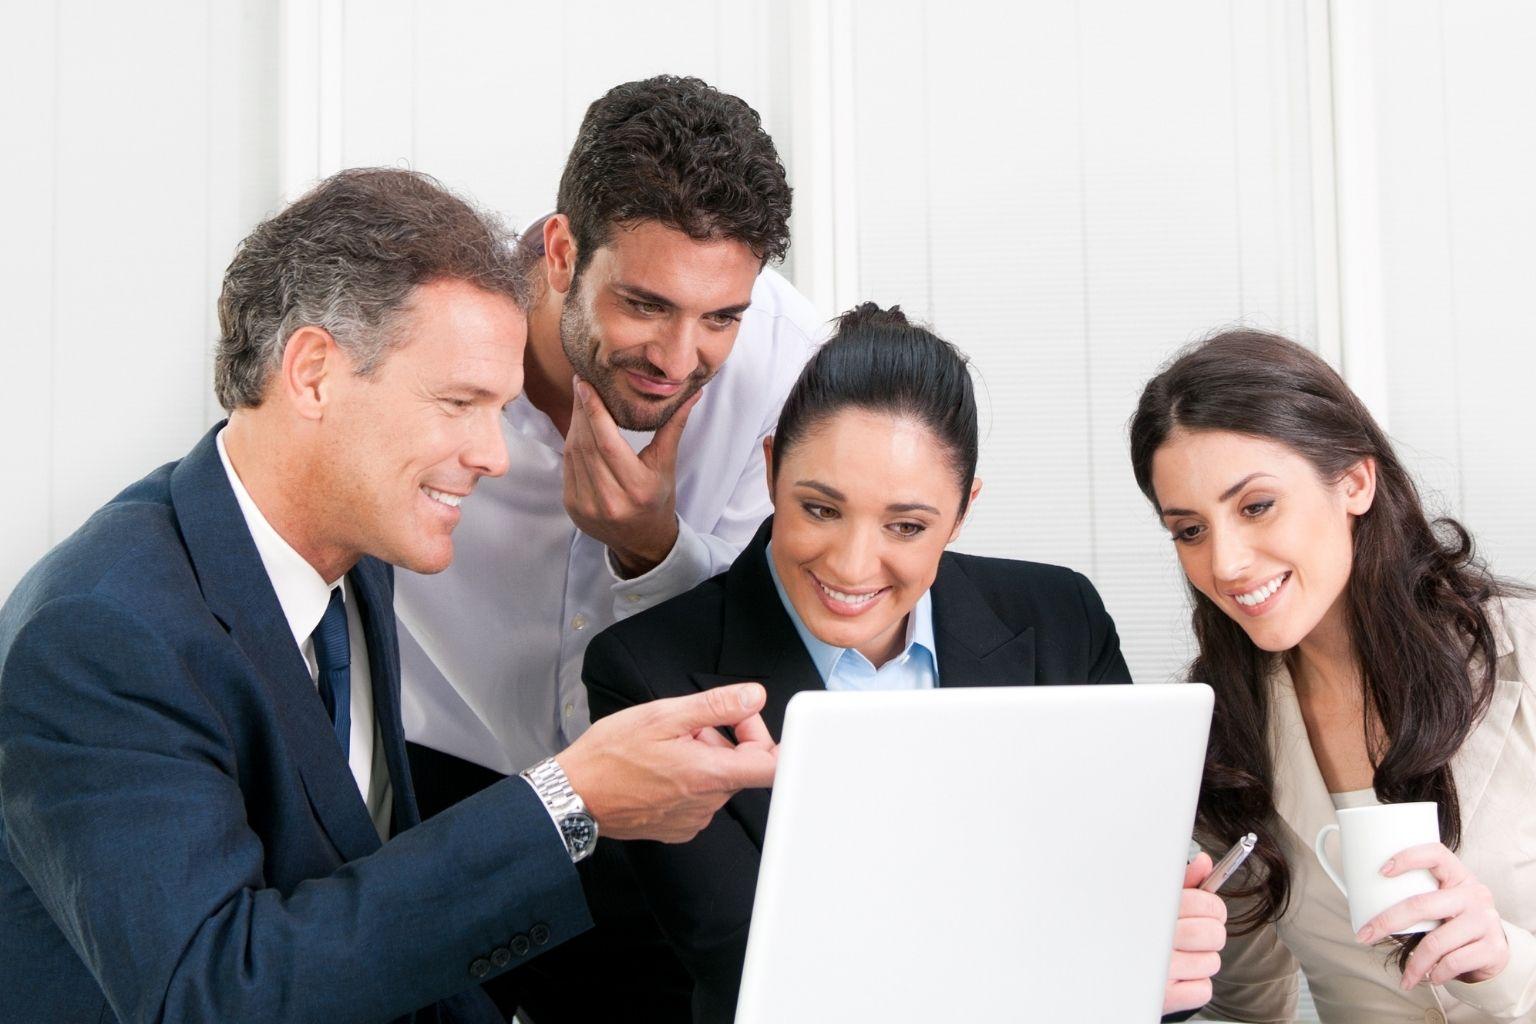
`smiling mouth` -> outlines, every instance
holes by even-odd
[[[427,497],[450,508],[458,509],[466,495],[457,495],[442,491],[423,485],[420,489]]]
[[[810,573],[811,578],[822,595],[851,611],[864,608],[891,589],[886,587],[864,592],[850,592],[831,587],[823,582],[814,573]]]
[[[644,394],[662,397],[669,397],[676,394],[686,386],[687,381],[676,381],[648,376],[632,370],[624,370],[633,386]]]
[[[1248,609],[1256,609],[1266,604],[1281,588],[1291,575],[1291,571],[1286,571],[1258,587],[1242,593],[1229,595],[1240,605]]]

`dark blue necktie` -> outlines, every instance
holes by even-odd
[[[347,617],[341,586],[332,589],[328,606],[312,637],[318,670],[318,692],[332,721],[344,758],[348,756],[350,731],[350,649]]]

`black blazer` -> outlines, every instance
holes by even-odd
[[[763,716],[775,739],[780,737],[786,705],[795,693],[824,686],[776,592],[766,562],[771,516],[729,570],[688,592],[616,624],[594,638],[587,651],[583,674],[594,719],[658,698],[683,695],[728,682],[761,681],[768,694]],[[1037,563],[944,553],[931,593],[940,686],[1031,685],[1131,682],[1115,628],[1091,582],[1073,570]],[[695,979],[694,1016],[698,1023],[733,1020],[770,799],[767,789],[740,792],[691,843],[627,842],[627,851],[657,920]]]

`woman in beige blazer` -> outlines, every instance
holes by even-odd
[[[1230,938],[1206,1014],[1243,1021],[1289,1021],[1295,1016],[1297,967],[1304,971],[1323,1022],[1431,1022],[1536,1021],[1536,639],[1536,599],[1495,577],[1473,558],[1470,536],[1452,520],[1428,521],[1410,477],[1364,406],[1320,357],[1282,338],[1256,331],[1232,331],[1190,347],[1147,384],[1131,426],[1132,460],[1139,484],[1170,532],[1194,597],[1193,625],[1200,650],[1190,675],[1214,686],[1216,702],[1196,825],[1204,845],[1220,849],[1251,829],[1261,840],[1248,868],[1228,884]],[[1428,867],[1441,888],[1388,909],[1354,934],[1345,900],[1324,874],[1312,850],[1313,839],[1339,807],[1424,800],[1438,804],[1442,842],[1393,856],[1388,873]],[[1390,933],[1426,917],[1443,922],[1433,930],[1404,942]]]

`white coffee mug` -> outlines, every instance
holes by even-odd
[[[1324,825],[1315,839],[1314,850],[1325,872],[1348,900],[1352,930],[1356,932],[1379,913],[1414,895],[1435,891],[1440,886],[1428,869],[1417,869],[1387,878],[1380,871],[1387,861],[1411,846],[1439,842],[1438,809],[1434,801],[1363,806],[1337,810],[1337,824]],[[1343,878],[1332,866],[1323,845],[1331,832],[1339,832]],[[1393,933],[1408,934],[1431,931],[1441,923],[1437,920],[1424,920]]]

